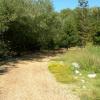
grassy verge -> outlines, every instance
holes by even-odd
[[[87,46],[87,47],[83,49],[77,48],[70,49],[66,54],[62,55],[61,55],[55,59],[52,59],[54,60],[50,62],[49,67],[50,72],[54,75],[57,81],[64,83],[72,83],[76,85],[76,86],[77,87],[72,90],[74,91],[80,96],[81,100],[100,100],[100,47],[97,47],[91,45]],[[88,75],[92,73],[95,73],[96,75],[96,77],[94,78],[89,78]],[[73,63],[75,65],[76,63],[76,68],[74,65],[73,67]]]

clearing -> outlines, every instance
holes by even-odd
[[[16,62],[11,62],[6,65],[11,68],[10,69],[10,70],[2,75],[0,75],[0,100],[80,100],[79,97],[74,94],[71,90],[72,85],[58,83],[52,75],[48,70],[48,61],[53,57],[49,56],[43,56],[37,55],[39,56],[38,58],[36,54],[36,57],[30,58],[32,59],[27,59],[21,60],[17,59]]]

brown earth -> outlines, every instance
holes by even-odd
[[[12,62],[7,65],[8,67],[12,67],[9,71],[2,75],[0,75],[0,100],[81,100],[76,95],[72,93],[71,88],[70,90],[71,86],[70,85],[66,85],[58,83],[52,75],[48,70],[48,61],[49,61],[51,57],[45,56],[47,57],[34,59],[31,58],[31,60],[17,60],[17,62]]]

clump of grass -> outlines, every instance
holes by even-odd
[[[87,46],[86,48],[78,49],[76,48],[75,50],[71,50],[67,51],[67,53],[63,55],[62,55],[55,59],[57,61],[63,61],[68,64],[71,65],[71,63],[75,62],[79,63],[81,67],[79,68],[82,70],[93,72],[99,73],[100,71],[100,47],[92,46]]]
[[[89,45],[84,48],[78,48],[72,49],[68,51],[63,55],[60,56],[55,59],[52,60],[56,62],[57,63],[51,63],[51,65],[49,65],[49,69],[54,75],[59,82],[67,83],[71,81],[74,82],[73,79],[74,81],[73,75],[73,71],[72,67],[68,67],[71,66],[73,62],[79,63],[80,67],[79,71],[81,72],[82,76],[78,76],[77,85],[75,82],[76,88],[72,89],[75,90],[77,92],[80,97],[81,100],[100,100],[100,48],[99,46],[95,46]],[[86,76],[90,73],[96,73],[96,78],[92,79],[91,79]],[[60,62],[63,61],[64,65],[60,65],[59,62]],[[84,84],[83,82],[82,84],[81,80],[85,80]],[[67,66],[68,65],[70,66]]]
[[[99,73],[98,76],[94,79],[89,79],[85,77],[84,79],[86,80],[86,83],[82,85],[85,85],[87,87],[85,89],[81,88],[81,87],[77,89],[78,91],[79,97],[80,95],[81,100],[100,100],[100,84]]]
[[[98,57],[100,57],[100,46],[94,46],[90,44],[91,45],[89,45],[86,47],[89,52],[94,55]]]
[[[53,73],[57,81],[64,83],[70,83],[74,81],[75,81],[71,67],[67,65],[60,62],[50,62],[49,67],[50,72]]]

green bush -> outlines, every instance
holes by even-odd
[[[96,45],[100,45],[100,32],[97,32],[93,37],[93,43]]]

